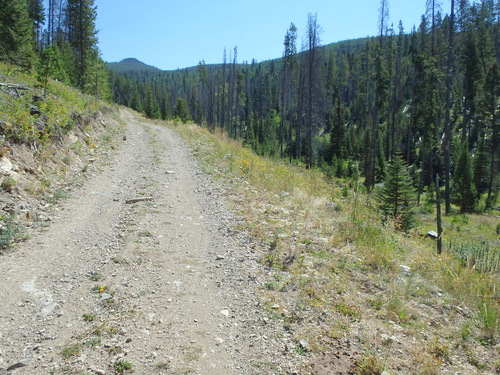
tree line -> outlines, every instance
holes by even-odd
[[[389,0],[381,0],[377,36],[325,46],[321,46],[321,30],[317,15],[309,14],[300,49],[297,27],[292,23],[284,35],[283,58],[265,62],[237,63],[238,48],[224,52],[222,64],[208,65],[201,61],[197,67],[174,71],[134,71],[110,74],[114,101],[143,112],[152,118],[191,120],[208,127],[219,127],[232,137],[242,140],[260,154],[279,157],[313,166],[323,167],[334,176],[348,178],[363,176],[366,188],[370,190],[383,180],[388,163],[398,152],[407,166],[419,201],[423,193],[435,191],[435,176],[440,174],[444,192],[446,214],[450,213],[452,203],[456,203],[462,212],[490,208],[496,203],[499,191],[500,147],[498,116],[500,89],[500,2],[491,0],[474,1],[451,0],[444,4],[436,0],[426,0],[427,10],[418,26],[407,32],[401,22],[395,27],[389,21]],[[442,11],[443,5],[450,6],[449,14]]]
[[[111,99],[108,72],[97,46],[97,32],[95,24],[97,13],[97,9],[93,0],[49,0],[45,9],[43,0],[0,0],[0,61],[23,68],[34,73],[43,84],[50,78],[56,79],[64,83],[77,87],[86,93],[105,99]]]

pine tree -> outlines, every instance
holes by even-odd
[[[96,8],[94,5],[94,0],[68,0],[67,7],[67,20],[68,40],[75,54],[77,64],[76,77],[76,85],[82,89],[88,86],[88,81],[92,81],[94,77],[88,77],[87,72],[90,58],[97,47],[97,32],[95,27],[96,13]]]
[[[397,154],[393,158],[388,165],[383,187],[379,195],[380,207],[382,213],[385,219],[392,218],[398,223],[401,229],[407,230],[414,226],[414,212],[415,190],[412,184],[411,179],[407,170],[406,165],[401,155]]]
[[[29,16],[33,23],[33,39],[35,42],[39,42],[41,37],[40,31],[43,24],[44,24],[45,18],[44,10],[43,1],[39,0],[28,0],[27,2],[28,6],[28,10]]]
[[[181,98],[178,98],[177,100],[176,107],[175,105],[173,116],[174,114],[174,118],[179,119],[183,122],[185,123],[189,121],[190,119],[190,115],[188,105],[185,99]]]
[[[452,181],[452,195],[456,204],[460,205],[460,211],[461,213],[474,211],[476,207],[478,199],[478,195],[474,183],[474,176],[472,158],[468,148],[468,143],[466,140],[462,145],[461,149],[455,168]]]
[[[31,67],[35,61],[35,56],[32,43],[33,23],[29,16],[26,0],[0,0],[0,60],[8,61],[19,65],[25,68]]]

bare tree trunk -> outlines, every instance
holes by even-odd
[[[442,253],[442,228],[441,207],[441,201],[439,181],[439,174],[437,174],[436,177],[436,197],[437,225],[437,231],[438,235],[437,242],[437,253],[440,254]]]
[[[451,101],[452,85],[453,63],[453,59],[454,51],[453,53],[454,39],[454,24],[455,16],[454,8],[455,0],[451,0],[451,8],[450,21],[449,34],[448,51],[447,68],[446,91],[446,104],[444,138],[444,156],[445,178],[445,214],[449,216],[451,209],[450,175],[451,174],[450,167],[450,156],[451,134]]]

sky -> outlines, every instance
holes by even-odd
[[[94,0],[97,7],[97,22],[99,45],[103,59],[108,62],[115,62],[131,57],[164,70],[175,70],[198,65],[202,59],[208,64],[223,62],[223,48],[227,48],[227,59],[237,45],[237,62],[251,62],[254,58],[257,62],[282,57],[284,35],[292,22],[299,28],[297,46],[300,51],[309,13],[317,15],[317,22],[321,29],[321,45],[345,40],[377,35],[380,0],[194,0],[122,0],[118,2],[107,0]],[[414,25],[418,27],[421,15],[425,13],[425,0],[389,0],[389,20],[397,31],[400,19],[406,32],[410,32]]]

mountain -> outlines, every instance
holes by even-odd
[[[107,66],[110,69],[116,72],[121,72],[119,73],[134,71],[159,71],[161,70],[153,66],[148,65],[140,61],[135,58],[127,58],[119,62],[108,63]]]

